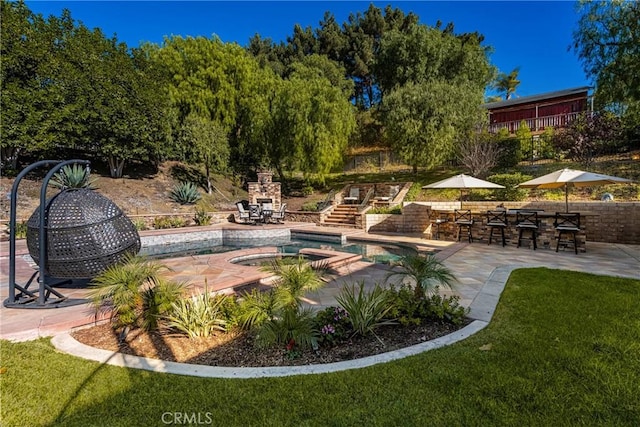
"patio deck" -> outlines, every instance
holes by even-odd
[[[640,246],[598,243],[590,243],[588,252],[576,255],[570,250],[558,253],[551,250],[536,250],[472,243],[463,243],[427,240],[421,235],[373,234],[360,230],[317,227],[306,223],[288,223],[281,225],[270,225],[259,227],[236,224],[226,224],[200,228],[205,233],[227,228],[236,232],[258,233],[263,237],[272,229],[276,234],[290,228],[315,234],[324,233],[343,236],[351,240],[393,243],[407,243],[426,249],[437,249],[437,254],[458,278],[458,284],[452,292],[460,296],[460,304],[471,308],[470,317],[484,322],[490,319],[500,294],[495,289],[496,281],[504,283],[510,271],[516,268],[540,266],[639,279]],[[91,324],[96,320],[92,309],[86,304],[69,307],[45,309],[10,309],[0,306],[0,339],[27,340],[69,331],[73,328]],[[351,259],[350,262],[335,267],[337,272],[322,290],[307,295],[307,304],[319,307],[335,305],[335,298],[344,282],[353,283],[362,280],[369,284],[382,283],[387,271],[385,266]],[[215,284],[220,289],[237,286],[266,274],[254,267],[256,276],[249,277],[244,270],[240,272],[231,269],[228,260],[230,253],[209,256],[199,264],[217,277],[213,282],[208,278],[209,285]],[[33,268],[22,255],[27,254],[25,241],[17,241],[16,273],[18,283],[24,283],[33,272]],[[4,301],[8,294],[8,243],[4,242],[0,254],[0,298]],[[202,271],[184,259],[163,260],[166,265],[181,266],[180,280],[202,277]],[[68,298],[85,298],[86,288],[66,288],[61,290]],[[166,234],[163,230],[140,233],[143,237]],[[169,233],[184,233],[184,230],[173,230]]]

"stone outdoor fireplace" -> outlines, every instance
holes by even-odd
[[[258,182],[248,182],[248,196],[250,204],[272,203],[274,210],[278,210],[281,205],[281,182],[272,182],[273,172],[260,172],[257,174],[258,178]]]

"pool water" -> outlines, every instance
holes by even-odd
[[[228,245],[216,246],[186,252],[172,253],[165,254],[153,257],[161,259],[165,258],[194,255],[202,255],[227,252],[251,247],[270,246],[276,246],[279,252],[285,255],[296,255],[302,248],[309,248],[329,250],[333,250],[361,255],[364,261],[382,264],[388,264],[399,259],[404,256],[417,253],[415,249],[409,247],[391,244],[358,242],[348,242],[343,244],[303,239],[296,239],[286,243],[280,243],[276,245],[270,242],[261,239],[253,244],[248,244],[240,246],[232,246]]]

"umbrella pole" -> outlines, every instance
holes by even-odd
[[[566,213],[570,212],[569,211],[568,206],[568,186],[566,182],[565,184],[565,203]]]

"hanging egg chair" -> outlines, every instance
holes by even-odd
[[[119,262],[128,254],[137,254],[140,249],[140,237],[133,223],[111,200],[92,190],[84,188],[75,188],[64,190],[46,201],[45,210],[46,250],[45,268],[48,275],[59,278],[70,279],[88,279],[96,276],[112,265]],[[40,218],[40,208],[37,208],[27,222],[27,244],[30,255],[40,266],[39,238]]]

